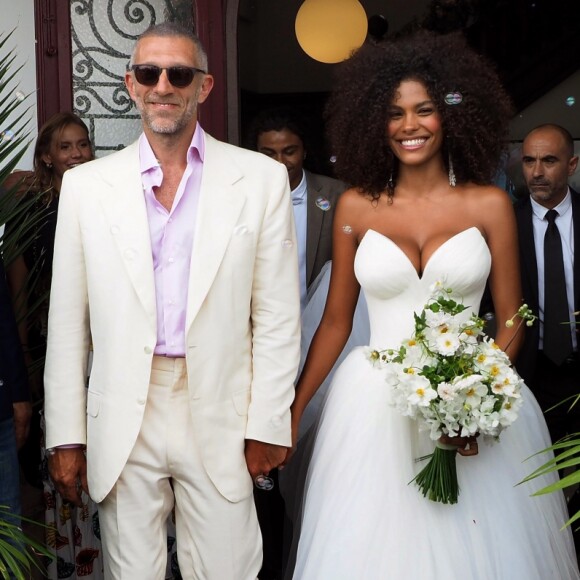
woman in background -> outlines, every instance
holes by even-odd
[[[46,342],[49,296],[52,274],[52,259],[60,188],[64,172],[94,158],[87,127],[77,115],[65,111],[52,116],[41,128],[36,141],[33,160],[34,172],[14,172],[12,180],[22,180],[21,189],[25,196],[34,197],[34,202],[26,217],[35,220],[32,242],[23,245],[23,251],[10,265],[7,271],[8,279],[19,320],[19,332],[29,367],[35,406],[41,406],[43,396],[42,379]],[[52,579],[81,577],[96,580],[103,578],[97,506],[83,493],[83,505],[79,508],[64,502],[55,489],[48,475],[46,464],[47,460],[41,424],[40,437],[31,438],[21,460],[31,480],[36,470],[40,470],[45,502],[46,544],[54,551],[55,559],[48,564],[48,577]]]

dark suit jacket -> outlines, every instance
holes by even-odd
[[[13,402],[29,401],[29,396],[27,374],[18,334],[16,322],[6,280],[3,262],[0,257],[0,421],[13,416]]]
[[[305,171],[307,186],[307,219],[306,282],[308,288],[316,278],[325,263],[332,258],[332,227],[335,208],[340,194],[347,189],[344,183],[338,180]],[[322,198],[330,202],[329,210],[322,210],[316,202]],[[325,205],[320,200],[318,204]]]
[[[514,206],[518,227],[520,261],[522,285],[524,302],[537,314],[539,310],[538,287],[538,274],[533,232],[532,214],[532,207],[529,196],[518,200]],[[526,327],[526,337],[516,363],[516,369],[529,385],[534,372],[539,342],[539,321],[530,328]],[[572,201],[572,216],[574,227],[574,248],[580,252],[580,194],[570,188]],[[574,267],[574,311],[580,309],[580,268],[579,261],[575,260]]]

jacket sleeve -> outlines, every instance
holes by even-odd
[[[287,446],[291,445],[290,426],[290,408],[294,395],[294,384],[298,368],[300,349],[300,301],[295,227],[286,170],[280,165],[281,171],[273,172],[267,194],[268,199],[259,236],[253,281],[251,314],[253,341],[253,377],[246,438]]]

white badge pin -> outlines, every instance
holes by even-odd
[[[323,211],[327,211],[329,210],[331,206],[330,201],[326,198],[322,196],[319,196],[316,200],[315,202],[317,207],[321,209]]]

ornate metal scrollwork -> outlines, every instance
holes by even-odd
[[[133,46],[138,36],[150,26],[166,20],[175,20],[193,25],[193,0],[70,0],[73,84],[73,105],[76,113],[87,122],[97,155],[119,149],[136,139],[141,130],[139,115],[135,110],[124,83],[124,76]]]

